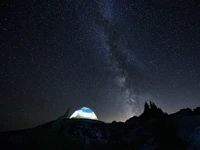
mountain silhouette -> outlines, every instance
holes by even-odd
[[[146,103],[145,101],[143,113],[139,116],[134,116],[123,122],[118,122],[114,121],[111,123],[106,123],[100,120],[80,119],[69,119],[69,108],[65,114],[52,121],[46,123],[29,129],[8,131],[0,133],[0,150],[8,149],[23,150],[27,149],[32,150],[38,149],[57,150],[92,149],[113,149],[122,148],[130,150],[161,150],[165,149],[200,150],[200,107],[198,107],[193,110],[189,108],[182,109],[176,113],[170,114],[165,113],[152,102]]]

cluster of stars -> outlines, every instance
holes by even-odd
[[[157,1],[131,1],[127,0],[123,1],[109,0],[108,1],[72,0],[58,2],[28,1],[21,2],[1,3],[0,34],[1,43],[0,48],[1,52],[0,59],[0,123],[0,130],[6,130],[30,127],[52,120],[63,114],[69,106],[72,111],[83,106],[87,106],[93,109],[96,113],[99,119],[108,122],[115,120],[120,121],[124,121],[134,115],[139,115],[143,108],[144,101],[153,101],[166,112],[170,113],[184,107],[195,107],[200,104],[200,68],[200,41],[199,6],[195,1],[187,0],[185,1],[179,0],[175,2],[171,0]],[[147,81],[143,82],[143,77],[147,77]]]

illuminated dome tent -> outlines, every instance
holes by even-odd
[[[70,117],[70,118],[74,118],[78,119],[82,118],[83,119],[87,119],[98,120],[97,116],[96,115],[91,109],[86,107],[81,107],[83,108],[80,108],[73,113]]]

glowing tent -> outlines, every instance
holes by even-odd
[[[79,119],[80,118],[87,119],[98,120],[97,116],[96,115],[91,109],[86,107],[81,107],[83,108],[80,108],[73,113],[70,118],[74,118]]]

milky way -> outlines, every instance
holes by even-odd
[[[102,18],[100,19],[102,20],[100,26],[102,26],[103,34],[104,32],[104,38],[106,38],[102,41],[105,46],[104,48],[107,49],[110,55],[110,61],[116,76],[116,81],[119,85],[120,88],[122,88],[122,95],[115,101],[118,101],[125,110],[127,114],[132,115],[137,115],[141,112],[140,108],[141,94],[146,94],[142,91],[144,90],[144,85],[147,86],[147,83],[145,83],[144,75],[142,73],[139,67],[133,57],[130,58],[131,52],[134,53],[134,50],[131,51],[128,47],[128,41],[127,41],[123,39],[125,36],[120,28],[124,28],[120,25],[120,22],[115,19],[114,15],[117,16],[117,9],[114,10],[114,6],[112,6],[114,2],[115,1],[106,1],[103,3],[99,3],[99,11]],[[123,22],[122,18],[120,21]]]

